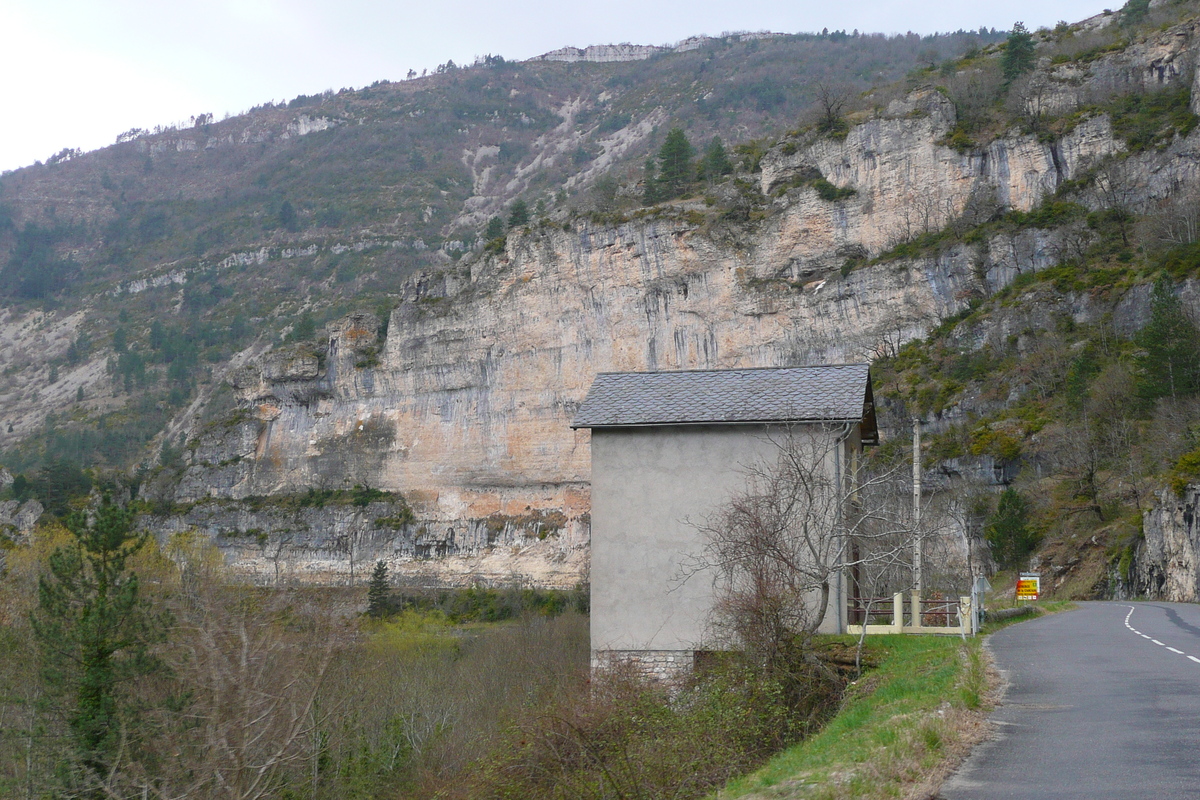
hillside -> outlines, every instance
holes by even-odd
[[[804,114],[821,80],[855,88],[900,77],[922,58],[947,58],[998,36],[893,37],[833,35],[711,40],[696,49],[637,61],[604,63],[508,62],[494,57],[469,70],[447,66],[427,77],[294,100],[221,121],[200,113],[189,130],[133,131],[106,149],[0,176],[0,292],[5,297],[0,349],[6,370],[0,448],[8,449],[41,433],[47,412],[85,412],[94,419],[131,404],[139,408],[140,428],[68,449],[49,442],[50,455],[85,465],[127,466],[139,457],[144,440],[126,448],[117,438],[154,433],[226,360],[255,341],[274,342],[307,314],[316,328],[352,309],[388,310],[401,302],[410,275],[433,274],[482,250],[485,225],[520,198],[535,215],[561,221],[592,207],[611,207],[620,193],[637,194],[643,163],[672,125],[683,125],[700,147],[719,134],[730,144],[785,130]],[[117,368],[120,397],[111,398],[105,369],[118,328],[133,352]],[[18,469],[37,468],[42,455],[7,456]],[[145,426],[151,396],[172,406]],[[157,320],[170,346],[150,335]],[[74,404],[82,384],[86,401]]]
[[[1037,33],[1027,40],[966,33],[927,39],[830,35],[706,41],[695,49],[626,62],[488,62],[409,81],[308,99],[187,130],[138,135],[109,149],[4,175],[6,261],[0,347],[6,365],[4,462],[50,504],[94,479],[136,482],[148,524],[163,532],[193,526],[208,531],[246,572],[342,581],[375,557],[391,559],[412,577],[445,583],[522,578],[568,586],[587,574],[588,439],[566,425],[596,371],[873,360],[893,455],[915,413],[932,427],[932,470],[971,499],[964,529],[978,537],[996,531],[1002,485],[1026,498],[1021,548],[1041,536],[1043,558],[1065,594],[1127,592],[1134,581],[1138,522],[1190,443],[1160,447],[1154,432],[1193,421],[1190,383],[1162,401],[1139,334],[1170,295],[1194,306],[1194,226],[1197,24],[1187,3],[1130,3],[1123,11]],[[699,150],[720,135],[732,164],[679,187],[647,180],[644,164],[677,125]],[[1135,477],[1121,473],[1130,453],[1147,455]]]

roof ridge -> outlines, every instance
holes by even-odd
[[[803,365],[781,366],[712,368],[668,370],[657,370],[641,371],[637,370],[619,371],[604,371],[596,373],[597,376],[604,375],[638,375],[642,376],[674,374],[748,372],[753,371],[774,371],[798,369],[815,369],[849,367],[870,367],[870,362],[846,362],[833,364]]]

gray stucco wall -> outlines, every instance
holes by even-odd
[[[781,429],[758,425],[698,426],[593,429],[591,441],[592,472],[591,549],[591,641],[593,650],[650,650],[671,651],[704,649],[711,643],[707,628],[709,611],[713,603],[715,575],[709,572],[689,574],[689,565],[702,551],[705,542],[697,526],[745,485],[747,466],[775,462],[779,454],[776,443],[788,435]],[[844,628],[845,593],[840,576],[821,630],[833,632]],[[857,435],[852,435],[844,454],[857,446]],[[842,458],[843,470],[850,464]]]

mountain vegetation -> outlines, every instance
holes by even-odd
[[[279,577],[270,588],[234,579],[217,547],[237,538],[261,561],[315,509],[410,533],[421,566],[450,546],[400,493],[362,480],[229,499],[215,480],[178,502],[188,466],[232,471],[266,445],[249,434],[235,457],[210,442],[242,436],[253,414],[284,413],[253,390],[271,379],[289,385],[296,408],[317,409],[335,390],[306,382],[339,363],[359,385],[374,382],[388,325],[441,326],[459,297],[499,305],[495,284],[473,282],[566,235],[611,242],[692,234],[706,247],[750,250],[753,237],[793,237],[797,207],[845,221],[863,185],[802,160],[890,122],[948,119],[927,149],[944,172],[1001,170],[992,154],[1045,146],[1054,170],[1036,204],[1018,209],[999,191],[974,195],[951,214],[914,194],[878,247],[850,242],[812,261],[734,273],[748,316],[768,317],[790,298],[836,292],[864,307],[889,300],[854,291],[966,276],[935,318],[903,319],[869,351],[883,441],[866,466],[904,472],[912,418],[926,430],[921,457],[937,510],[962,530],[969,560],[984,571],[1040,567],[1048,595],[1104,598],[1145,592],[1135,573],[1147,510],[1174,502],[1200,479],[1200,180],[1190,168],[1198,139],[1195,58],[1196,3],[1131,0],[1123,9],[1049,30],[890,37],[840,32],[759,38],[728,36],[640,61],[608,63],[510,62],[493,55],[467,68],[448,63],[429,76],[271,104],[222,121],[200,113],[191,128],[131,132],[110,148],[86,154],[69,151],[0,177],[0,325],[2,509],[36,499],[46,509],[35,534],[0,525],[0,793],[13,796],[148,797],[701,797],[819,729],[846,698],[887,742],[898,735],[870,692],[841,648],[788,637],[769,671],[749,656],[717,660],[672,696],[617,672],[589,685],[584,592],[397,587],[381,559],[366,591],[309,588]],[[520,527],[530,548],[560,536],[565,512],[499,502],[469,531],[500,556],[499,536]],[[982,656],[968,649],[967,682],[956,683],[944,649],[913,645],[908,657],[936,672],[956,714],[981,705]],[[183,523],[152,538],[141,528],[199,510],[293,520],[293,529],[228,528],[212,538]],[[945,730],[924,698],[913,760],[938,759]],[[692,292],[692,283],[646,275],[645,314]],[[365,415],[346,425],[354,447],[395,442]],[[351,352],[336,352],[321,332],[353,310],[341,333]],[[1093,161],[1068,163],[1089,141],[1113,144]],[[429,404],[423,412],[456,422],[456,406]],[[458,379],[449,348],[436,368]],[[521,350],[520,331],[494,348]],[[516,433],[500,450],[531,446]]]
[[[448,67],[426,77],[305,96],[218,121],[202,113],[191,128],[130,132],[109,148],[0,175],[0,288],[8,324],[37,309],[70,321],[62,350],[35,353],[17,344],[5,350],[0,462],[30,476],[56,458],[86,468],[124,470],[173,453],[161,433],[198,397],[210,419],[228,410],[219,376],[227,359],[256,342],[310,341],[323,323],[357,308],[386,312],[413,299],[404,290],[413,274],[442,271],[503,241],[506,231],[552,220],[559,226],[591,211],[610,213],[656,197],[661,183],[643,180],[642,164],[669,143],[683,158],[668,165],[664,198],[698,185],[689,149],[720,137],[703,171],[712,183],[734,171],[723,142],[747,142],[781,133],[804,117],[821,85],[849,94],[902,76],[923,60],[940,61],[1003,39],[994,30],[927,36],[833,32],[756,39],[716,38],[691,51],[617,63],[510,62],[495,56],[470,67]]]

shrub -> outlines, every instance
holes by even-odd
[[[1125,140],[1130,150],[1135,152],[1150,149],[1162,149],[1175,140],[1176,136],[1187,136],[1200,120],[1191,110],[1191,87],[1185,84],[1177,88],[1170,88],[1148,93],[1133,93],[1117,99],[1106,108],[1111,116],[1114,133]]]
[[[858,192],[852,187],[838,187],[822,177],[815,180],[811,184],[816,191],[819,197],[823,200],[831,202],[840,200],[855,196]]]
[[[757,765],[773,753],[804,736],[835,712],[843,684],[819,668],[797,662],[791,675],[766,676],[741,657],[729,655],[693,677],[672,696],[661,687],[646,683],[637,673],[619,667],[596,677],[591,693],[525,719],[509,734],[509,741],[488,758],[465,795],[474,798],[645,797],[697,798]]]

